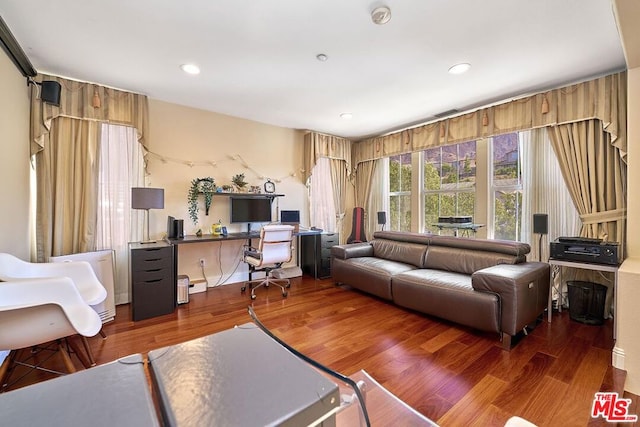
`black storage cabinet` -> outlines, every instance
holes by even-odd
[[[171,313],[175,310],[177,299],[177,286],[172,245],[162,242],[144,244],[140,243],[130,243],[130,275],[132,294],[132,319],[136,321]]]
[[[597,283],[582,281],[567,281],[570,319],[590,325],[602,325],[604,322],[604,316],[607,287]]]
[[[331,276],[331,247],[339,244],[339,233],[332,233],[324,232],[318,235],[301,235],[300,245],[301,257],[301,267],[304,273],[312,276],[317,279],[320,278],[327,278]]]

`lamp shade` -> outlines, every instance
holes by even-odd
[[[131,192],[131,207],[134,209],[164,209],[164,189],[159,188],[137,187],[132,187]]]

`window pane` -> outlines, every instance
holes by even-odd
[[[425,192],[424,199],[424,225],[426,230],[433,229],[433,224],[438,222],[438,216],[458,216],[463,215],[474,216],[476,172],[476,140],[462,143],[428,149],[423,151],[424,165],[423,183]],[[468,189],[462,193],[460,189]]]
[[[439,149],[426,150],[425,152],[424,179],[424,186],[425,190],[436,190],[440,189],[440,154]]]
[[[411,227],[411,195],[404,195],[392,196],[390,197],[390,230],[399,231],[410,231]]]
[[[402,154],[404,155],[393,156],[389,158],[389,174],[390,192],[392,193],[406,191],[411,191],[411,154]]]
[[[521,184],[521,176],[519,164],[519,152],[518,137],[517,133],[510,133],[493,137],[493,186],[513,186]]]
[[[457,209],[456,216],[470,216],[473,218],[475,210],[474,211],[475,197],[475,193],[467,192],[463,193],[458,193]]]
[[[458,188],[474,188],[476,180],[476,141],[471,141],[459,144],[458,143],[459,156],[458,161],[459,173],[459,181]]]
[[[521,220],[522,193],[519,189],[514,191],[495,191],[494,218],[494,238],[508,240],[517,240],[520,232]]]
[[[439,194],[427,194],[425,197],[425,204],[424,208],[425,216],[425,230],[434,230],[433,224],[438,223],[439,209]]]
[[[444,193],[440,195],[440,216],[456,216],[456,193]]]

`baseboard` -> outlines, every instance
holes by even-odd
[[[612,351],[612,366],[618,369],[625,370],[625,357],[624,350],[618,347],[614,347]]]

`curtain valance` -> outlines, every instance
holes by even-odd
[[[364,140],[353,144],[353,161],[357,167],[358,163],[433,147],[457,143],[515,131],[582,121],[595,118],[601,120],[605,131],[611,135],[611,143],[620,150],[621,157],[626,162],[627,147],[626,124],[626,72],[620,72],[589,81],[560,88],[477,110],[469,113],[382,136]]]
[[[351,159],[352,149],[352,142],[346,139],[334,136],[314,132],[310,132],[304,135],[304,178],[305,182],[309,178],[314,167],[318,159],[323,157],[331,159],[343,160],[346,164],[347,171],[350,172],[352,163]]]
[[[138,140],[146,146],[145,139],[148,135],[148,100],[146,96],[89,83],[75,81],[55,76],[39,74],[34,80],[38,82],[45,80],[54,80],[61,84],[60,107],[36,100],[39,87],[32,85],[31,119],[31,155],[42,150],[47,142],[52,120],[58,117],[68,117],[78,119],[93,120],[136,127],[138,134]]]

